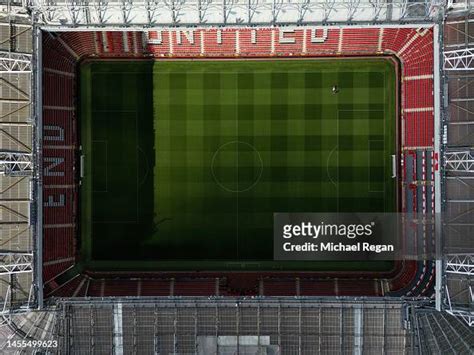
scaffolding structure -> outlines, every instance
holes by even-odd
[[[474,168],[474,122],[472,118],[474,113],[474,43],[472,39],[474,34],[474,20],[469,2],[461,2],[454,5],[445,21],[444,32],[444,56],[445,82],[443,96],[443,162],[443,227],[441,236],[443,260],[438,281],[437,289],[442,295],[443,302],[442,309],[465,322],[469,326],[474,326],[474,237]]]
[[[32,154],[23,152],[4,152],[0,151],[0,174],[11,176],[24,176],[31,175],[33,171],[33,167]]]
[[[62,27],[105,26],[109,27],[116,26],[171,26],[238,25],[249,26],[254,25],[315,24],[392,22],[429,21],[438,15],[439,8],[443,5],[443,1],[405,0],[382,1],[356,0],[345,1],[339,0],[326,1],[312,0],[239,0],[191,0],[187,1],[177,0],[121,0],[85,2],[70,0],[33,0],[31,8],[45,25]]]
[[[34,273],[35,252],[32,225],[32,208],[34,201],[32,186],[34,182],[34,131],[32,115],[32,78],[33,74],[32,59],[32,29],[31,20],[25,14],[25,3],[9,1],[1,7],[5,7],[9,15],[0,19],[0,316],[4,325],[14,315],[25,314],[35,307],[37,286]]]
[[[462,254],[446,254],[446,277],[448,281],[445,287],[446,296],[448,302],[446,311],[450,314],[458,317],[462,319],[470,326],[474,326],[474,311],[473,307],[474,303],[474,285],[471,281],[474,274],[474,253],[466,253]]]
[[[472,151],[468,150],[462,151],[457,150],[455,151],[446,151],[444,157],[445,155],[445,168],[447,172],[459,172],[474,173],[474,155]]]
[[[31,54],[18,53],[5,51],[0,51],[0,69],[2,73],[31,73]]]

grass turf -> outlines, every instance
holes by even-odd
[[[391,156],[396,148],[395,104],[396,76],[392,63],[383,59],[319,60],[253,61],[223,61],[90,62],[82,65],[80,107],[82,148],[85,155],[85,173],[82,183],[82,248],[85,262],[94,268],[122,267],[129,269],[143,268],[196,270],[200,269],[333,270],[382,270],[390,268],[391,262],[272,262],[273,212],[395,212],[395,180],[391,178]],[[338,85],[339,93],[332,93],[332,85]]]

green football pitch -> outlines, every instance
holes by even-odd
[[[393,63],[385,59],[352,59],[237,61],[88,61],[81,66],[79,115],[81,124],[81,142],[84,160],[81,194],[81,247],[84,263],[95,269],[217,270],[388,270],[392,262],[273,262],[273,212],[396,212],[396,181],[392,177],[391,155],[396,152],[396,71]]]

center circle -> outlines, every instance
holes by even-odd
[[[219,147],[214,154],[212,159],[211,166],[212,175],[216,183],[223,189],[229,192],[243,192],[251,189],[257,184],[262,174],[263,168],[263,162],[259,153],[253,145],[246,142],[238,141],[232,141],[224,144]]]

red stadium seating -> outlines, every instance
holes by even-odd
[[[172,32],[171,39],[171,47],[173,51],[179,56],[184,56],[195,57],[200,55],[201,51],[201,38],[203,31],[201,30],[191,31],[181,30],[177,30]]]
[[[170,36],[172,35],[167,32],[163,34],[163,32],[159,31],[148,31],[148,50],[153,54],[156,59],[162,57],[171,55],[170,46]]]
[[[50,282],[60,274],[61,274],[74,264],[74,260],[71,258],[67,259],[59,259],[55,261],[45,262],[43,265],[43,282],[46,283]]]
[[[422,30],[417,31],[417,35],[416,39],[410,45],[410,49],[403,52],[402,55],[404,63],[408,65],[412,65],[417,63],[421,63],[433,60],[433,36],[431,30],[422,29]]]
[[[236,38],[235,31],[223,29],[221,30],[213,29],[209,29],[204,31],[204,36],[205,40],[204,42],[206,55],[211,56],[223,56],[223,53],[231,53],[235,52],[236,46]]]
[[[106,280],[104,287],[104,293],[108,296],[138,296],[138,282],[135,280]]]
[[[65,32],[60,35],[62,40],[74,51],[76,55],[80,57],[92,55],[97,54],[96,49],[94,37],[94,32],[84,32],[79,35],[73,32]]]
[[[420,76],[433,75],[433,60],[429,61],[414,63],[408,66],[404,66],[403,69],[403,76],[406,77]]]
[[[75,156],[76,132],[74,116],[75,94],[75,67],[78,57],[70,45],[59,39],[48,34],[43,34],[43,64],[45,68],[43,75],[43,151],[43,200],[44,204],[43,217],[44,228],[43,235],[43,258],[45,262],[43,270],[43,277],[45,282],[49,282],[49,288],[52,289],[58,285],[52,280],[74,264],[75,252],[75,216],[77,196],[77,190],[75,186]]]
[[[302,45],[304,41],[305,31],[308,33],[308,31],[301,29],[289,29],[285,31],[281,31],[275,30],[275,36],[274,40],[275,52],[278,55],[282,55],[286,56],[291,55],[301,55],[303,52],[303,47]],[[280,35],[283,42],[284,43],[280,43]]]
[[[261,29],[257,31],[253,29],[248,28],[246,29],[239,30],[239,54],[243,56],[268,56],[274,54],[274,50],[272,50],[272,32],[275,33],[273,29],[267,28]],[[255,43],[252,42],[255,35]]]
[[[143,47],[142,32],[130,31],[125,32],[121,31],[96,31],[94,32],[69,32],[61,33],[60,37],[63,42],[67,43],[67,45],[77,56],[77,58],[82,58],[90,56],[113,57],[128,57],[143,56]]]
[[[141,285],[141,289],[140,296],[170,296],[170,280],[164,279],[143,279]]]
[[[383,37],[383,43],[382,47],[384,51],[385,50],[398,54],[409,42],[413,40],[417,32],[417,30],[413,28],[384,28]]]
[[[181,280],[175,280],[173,290],[173,295],[184,296],[205,296],[216,295],[216,288],[215,279],[205,279],[195,278],[197,279]]]
[[[380,28],[367,28],[362,32],[360,28],[346,28],[342,30],[342,35],[341,52],[343,53],[347,52],[368,53],[377,53],[379,50],[378,46],[379,44]]]
[[[65,283],[59,287],[55,287],[55,290],[51,294],[57,297],[85,296],[84,291],[86,278],[82,275],[76,275],[75,277],[69,280]]]
[[[428,108],[433,109],[433,81],[430,79],[420,79],[416,80],[405,80],[403,84],[404,86],[404,97],[403,110],[407,111],[419,108]]]
[[[342,279],[337,279],[337,296],[381,296],[379,287],[378,286],[379,283],[375,280],[351,279],[352,280]]]
[[[263,294],[266,296],[284,296],[282,295],[291,296],[297,296],[296,279],[284,280],[286,279],[277,278],[279,279],[263,279]]]
[[[411,283],[409,282],[412,281],[416,275],[417,269],[417,263],[414,261],[406,261],[405,266],[402,271],[398,276],[391,280],[390,285],[391,290],[394,291],[404,288]]]
[[[56,74],[64,73],[67,75],[69,74],[73,76],[75,68],[76,60],[66,49],[65,47],[49,34],[43,34],[43,56],[42,60],[45,71],[52,70],[56,72]]]
[[[335,280],[308,279],[300,279],[300,296],[332,296],[336,295],[335,286]]]
[[[338,54],[340,34],[340,29],[335,28],[333,29],[331,28],[326,30],[318,29],[312,30],[314,31],[309,30],[307,31],[306,42],[306,46],[307,54],[314,56],[329,55],[336,55]]]
[[[433,147],[434,131],[434,119],[432,110],[425,112],[417,112],[405,113],[404,117],[405,127],[405,145],[408,147]]]
[[[44,90],[47,92],[54,92],[54,95],[45,95],[43,101],[43,105],[48,106],[62,107],[72,109],[74,102],[74,91],[73,78],[66,76],[46,72],[43,76],[43,80]]]
[[[43,143],[45,147],[60,146],[65,146],[65,144],[70,144],[75,145],[77,138],[74,119],[71,111],[44,108],[43,111],[44,131],[43,136]]]
[[[43,260],[44,262],[67,258],[73,256],[74,256],[75,244],[75,240],[74,229],[69,227],[61,227],[57,228],[45,228],[44,233],[43,248],[49,252],[43,255]]]
[[[105,294],[105,281],[102,279],[90,279],[87,291],[87,296],[94,297],[103,297]]]
[[[46,185],[52,184],[57,185],[70,185],[74,184],[74,168],[75,152],[71,149],[62,149],[58,147],[58,149],[46,148],[43,149],[43,155],[44,159],[43,170],[44,180]]]

